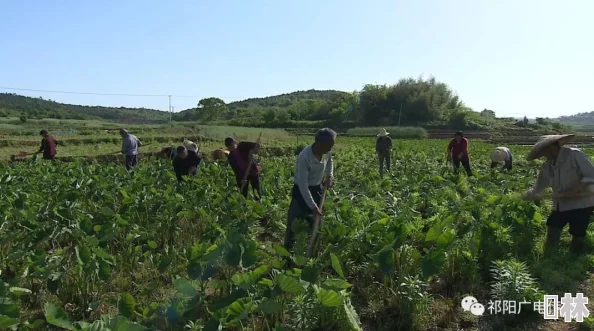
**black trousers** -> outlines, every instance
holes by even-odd
[[[252,190],[256,191],[258,196],[257,198],[260,199],[261,197],[260,179],[259,175],[249,175],[247,178],[247,182],[245,186],[241,192],[242,195],[247,198],[248,190],[248,188],[251,184]],[[240,190],[242,186],[242,182],[243,178],[237,177],[236,178],[237,184]]]
[[[512,170],[512,157],[510,157],[509,161],[506,161],[503,167],[503,169],[508,170]],[[497,162],[492,162],[491,164],[491,168],[495,168],[498,164]]]
[[[287,250],[291,251],[294,241],[294,234],[292,227],[295,219],[305,219],[308,223],[310,233],[313,228],[313,211],[308,207],[299,190],[299,188],[295,183],[292,190],[292,199],[289,207],[287,223],[284,246]],[[308,188],[316,204],[319,206],[321,200],[323,189],[321,185],[317,186],[310,186]]]
[[[137,155],[125,155],[125,165],[127,170],[129,170],[137,165]]]
[[[472,176],[471,168],[470,167],[469,161],[468,159],[464,160],[466,159],[458,160],[460,159],[454,159],[453,162],[454,168],[457,173],[461,163],[464,168],[469,176]]]
[[[594,207],[587,207],[589,208],[574,209],[561,212],[554,210],[551,214],[547,219],[547,225],[555,228],[562,229],[569,223],[569,232],[572,236],[577,237],[585,237],[587,228],[589,224],[590,218],[594,211]]]

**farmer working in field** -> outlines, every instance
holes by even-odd
[[[456,131],[455,138],[451,140],[448,146],[448,155],[453,164],[455,171],[457,172],[459,168],[461,162],[469,176],[473,176],[472,175],[469,162],[468,141],[463,135],[462,131]]]
[[[141,141],[137,137],[133,135],[128,133],[126,129],[120,129],[119,132],[123,139],[122,146],[122,152],[125,156],[125,165],[127,170],[129,170],[137,165],[137,160],[138,148],[142,146]]]
[[[386,168],[390,172],[390,159],[392,148],[392,140],[390,136],[389,138],[389,133],[384,129],[377,135],[376,146],[376,152],[378,153],[379,161],[379,173],[381,177],[383,177],[384,163]]]
[[[257,199],[261,201],[260,174],[261,167],[252,157],[251,166],[249,162],[251,155],[258,152],[260,148],[259,143],[249,142],[241,142],[237,143],[235,139],[231,137],[227,137],[225,140],[225,145],[230,152],[228,156],[228,161],[232,168],[235,174],[237,183],[240,189],[243,187],[241,194],[247,198],[248,190],[248,184],[250,184],[252,188],[257,194]],[[249,168],[249,173],[246,180],[244,182],[245,175]]]
[[[543,157],[547,158],[542,166],[534,187],[524,195],[524,199],[531,200],[539,200],[539,195],[546,187],[552,187],[553,211],[547,220],[547,232],[546,247],[548,251],[558,245],[564,225],[569,224],[569,232],[572,236],[571,248],[572,252],[581,252],[585,242],[586,232],[589,220],[594,210],[594,194],[591,186],[594,182],[594,168],[588,156],[577,148],[571,148],[562,146],[573,139],[575,135],[549,135],[540,138],[527,157],[528,161]]]
[[[196,175],[198,167],[201,161],[200,156],[196,152],[192,150],[188,150],[183,146],[179,146],[176,150],[177,154],[172,161],[174,169],[178,182],[183,182],[183,176]]]
[[[315,142],[302,150],[297,158],[294,179],[294,185],[292,189],[292,199],[289,207],[285,241],[284,245],[287,250],[291,250],[294,239],[294,234],[292,228],[295,219],[307,219],[311,230],[313,226],[312,219],[308,216],[321,216],[321,206],[318,205],[321,201],[323,189],[322,185],[323,175],[326,174],[326,178],[323,185],[329,189],[333,183],[333,162],[331,156],[324,157],[324,155],[329,153],[333,148],[336,138],[336,132],[328,128],[325,128],[318,131],[315,136]]]
[[[499,163],[504,162],[503,170],[512,170],[512,155],[511,150],[506,147],[497,147],[497,148],[493,150],[490,156],[492,162],[491,164],[491,168],[496,168]]]
[[[54,160],[57,150],[58,141],[53,138],[53,137],[49,135],[47,130],[40,130],[40,134],[42,137],[40,149],[34,154],[37,155],[43,152],[43,159],[50,160]]]
[[[183,145],[187,150],[197,152],[198,150],[197,145],[193,142],[185,138],[182,138]]]

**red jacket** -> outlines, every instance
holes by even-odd
[[[448,150],[452,155],[454,159],[457,159],[459,154],[463,153],[462,160],[467,160],[469,159],[468,148],[468,141],[465,137],[461,138],[460,143],[457,142],[455,138],[451,140],[451,141],[448,146]]]
[[[56,140],[51,136],[48,135],[43,138],[42,137],[41,146],[39,152],[43,152],[43,158],[46,159],[50,159],[56,155],[56,148],[58,144],[57,140]]]

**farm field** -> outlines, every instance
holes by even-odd
[[[515,197],[533,184],[540,164],[523,161],[529,147],[514,147],[514,169],[509,175],[490,170],[489,151],[496,145],[471,141],[471,163],[476,176],[454,175],[445,160],[446,140],[395,140],[391,176],[379,179],[373,138],[338,138],[335,153],[335,186],[327,195],[317,257],[309,260],[304,256],[307,239],[305,221],[297,225],[298,233],[294,256],[282,249],[295,161],[294,153],[262,158],[264,198],[261,204],[238,195],[230,168],[222,163],[204,162],[197,176],[177,185],[169,160],[159,159],[141,160],[137,170],[128,174],[121,165],[28,161],[0,166],[0,211],[2,218],[0,237],[0,329],[62,330],[277,330],[547,330],[568,330],[571,325],[592,329],[594,317],[582,323],[550,322],[525,305],[519,315],[489,315],[478,318],[460,308],[460,299],[471,294],[487,307],[488,300],[542,301],[542,295],[583,292],[594,297],[590,274],[594,265],[592,229],[588,232],[588,254],[578,257],[568,254],[568,235],[565,229],[561,250],[554,256],[542,256],[549,204],[522,201]],[[274,141],[274,144],[297,147],[293,139]]]

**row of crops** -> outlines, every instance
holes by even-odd
[[[476,177],[456,176],[445,162],[445,141],[395,141],[391,178],[379,179],[372,141],[345,137],[334,155],[336,184],[327,197],[318,253],[315,259],[305,258],[307,237],[305,221],[297,225],[298,237],[293,256],[282,247],[295,159],[295,154],[262,158],[264,198],[261,204],[238,195],[229,167],[209,161],[200,168],[198,176],[178,185],[168,160],[156,159],[141,163],[137,170],[128,174],[122,166],[76,163],[23,162],[2,168],[0,180],[0,280],[0,329],[69,330],[399,330],[455,329],[465,323],[471,326],[481,322],[460,313],[459,300],[468,293],[485,302],[492,298],[538,298],[547,290],[564,290],[571,273],[555,271],[565,259],[549,260],[541,255],[548,206],[517,200],[513,194],[532,185],[538,167],[518,160],[511,175],[489,170],[488,153],[493,146],[475,142],[471,150]],[[548,282],[532,281],[546,274],[558,277]]]

